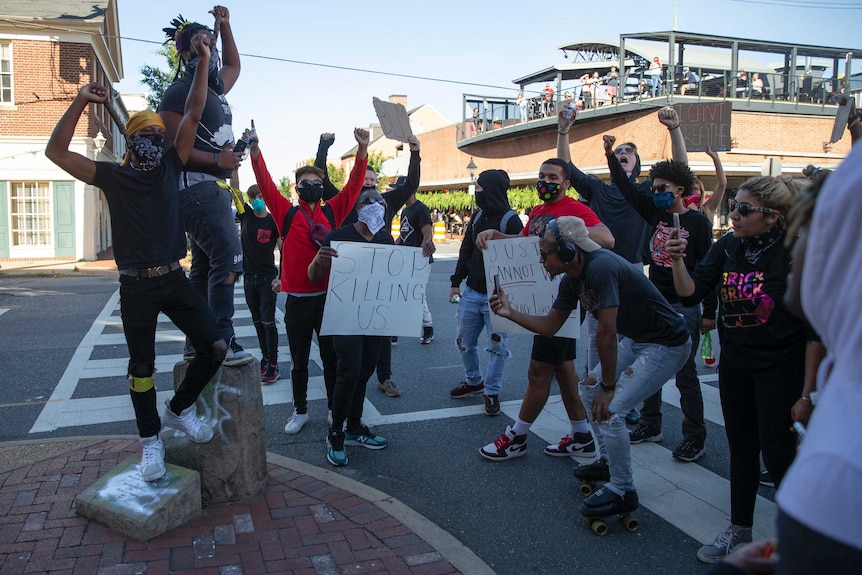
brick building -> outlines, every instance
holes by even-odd
[[[110,86],[122,79],[122,62],[116,0],[5,0],[0,7],[0,259],[30,259],[53,258],[94,260],[111,245],[107,204],[100,190],[75,180],[47,159],[44,151],[52,130],[82,85],[97,82]],[[71,149],[90,158],[111,161],[124,154],[125,144],[103,106],[90,106],[82,116],[71,144]],[[115,97],[114,105],[121,116],[127,115],[119,98]]]

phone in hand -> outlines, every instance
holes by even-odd
[[[677,239],[681,239],[681,231],[680,218],[678,213],[672,213],[674,229],[675,227],[677,234],[677,236],[676,234]]]
[[[247,140],[241,138],[241,139],[237,140],[233,149],[231,150],[234,152],[244,152],[246,149],[249,143]]]
[[[499,274],[495,274],[493,278],[494,286],[494,294],[498,296],[499,298],[500,283],[499,278]]]
[[[806,428],[802,423],[797,421],[793,425],[793,430],[796,434],[800,443],[805,439],[806,433]]]

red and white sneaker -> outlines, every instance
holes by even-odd
[[[577,460],[586,461],[591,461],[595,458],[596,452],[595,443],[591,434],[588,432],[584,433],[575,433],[574,436],[570,435],[564,436],[557,445],[549,445],[544,449],[544,453],[549,456],[556,457],[570,457]]]
[[[510,426],[507,426],[505,432],[492,442],[480,449],[480,455],[485,458],[492,461],[500,461],[522,456],[526,454],[527,439],[527,435],[515,435]]]

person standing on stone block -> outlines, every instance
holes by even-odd
[[[130,356],[128,371],[131,398],[143,447],[140,470],[144,480],[153,481],[165,476],[164,446],[159,436],[162,422],[157,409],[154,381],[155,335],[159,313],[163,312],[186,334],[194,346],[196,354],[174,396],[167,404],[164,416],[165,425],[186,433],[194,443],[207,443],[215,432],[197,418],[194,404],[201,392],[217,371],[226,355],[228,347],[205,300],[191,284],[178,261],[186,255],[186,242],[180,208],[178,184],[180,172],[190,156],[207,93],[207,71],[202,67],[196,73],[173,144],[165,148],[165,126],[158,114],[147,109],[132,116],[126,124],[130,147],[122,163],[95,162],[69,149],[80,116],[94,103],[108,103],[111,89],[95,83],[83,86],[67,111],[59,121],[47,145],[46,156],[76,179],[101,188],[110,208],[115,257],[120,276],[121,319]],[[209,60],[209,45],[202,36],[192,41],[192,49],[204,60]]]
[[[278,278],[278,269],[275,264],[274,252],[279,236],[277,225],[273,217],[267,210],[265,202],[257,185],[251,185],[247,191],[248,201],[243,212],[237,214],[241,227],[240,235],[244,254],[243,265],[245,297],[257,335],[262,355],[261,362],[261,380],[264,385],[275,382],[279,377],[278,354],[278,333],[275,321],[276,300],[280,285]]]

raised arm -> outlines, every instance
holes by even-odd
[[[240,74],[240,58],[238,50],[236,46],[230,23],[230,16],[228,8],[217,5],[210,12],[215,18],[215,26],[220,32],[222,40],[222,49],[221,53],[222,61],[222,66],[219,72],[226,94],[230,91],[235,84]]]
[[[713,159],[716,177],[716,184],[711,197],[702,204],[702,211],[712,223],[715,213],[719,210],[725,194],[727,186],[727,178],[724,171],[722,163],[717,153],[710,147],[706,153]]]
[[[680,119],[675,109],[671,107],[667,107],[659,110],[658,115],[659,122],[667,127],[670,134],[671,142],[672,156],[673,160],[688,165],[688,158],[684,139],[680,125]]]
[[[193,150],[197,127],[201,118],[206,101],[208,87],[207,69],[201,65],[196,68],[192,83],[192,87],[187,97],[183,115],[178,127],[174,142],[173,142],[180,160],[185,164],[189,159]],[[210,56],[210,47],[203,35],[197,35],[192,40],[192,50],[199,54],[202,62],[208,61]]]
[[[410,158],[406,180],[407,181],[397,187],[393,190],[385,193],[383,195],[391,214],[397,212],[404,206],[407,201],[417,190],[420,182],[421,172],[420,142],[416,136],[410,136],[408,142],[410,153]]]
[[[647,220],[652,216],[652,212],[658,211],[653,202],[650,196],[643,193],[639,190],[637,185],[632,182],[626,174],[614,152],[615,136],[609,135],[603,135],[603,141],[604,149],[612,181],[634,209],[638,212],[641,217]]]
[[[332,183],[329,177],[328,170],[327,159],[328,151],[334,142],[334,133],[323,133],[320,137],[317,153],[313,165],[324,172],[323,185],[323,193],[322,197],[325,202],[334,197],[339,191],[337,187]]]
[[[58,122],[48,142],[45,153],[47,158],[53,162],[76,179],[91,184],[96,174],[96,166],[95,162],[84,156],[68,149],[80,117],[86,108],[92,103],[106,103],[110,92],[106,87],[92,82],[80,88],[79,92],[67,110]]]
[[[570,146],[569,141],[568,134],[577,116],[577,108],[572,109],[572,116],[571,120],[565,117],[565,111],[558,112],[558,125],[557,148],[557,157],[567,162],[571,162]]]

